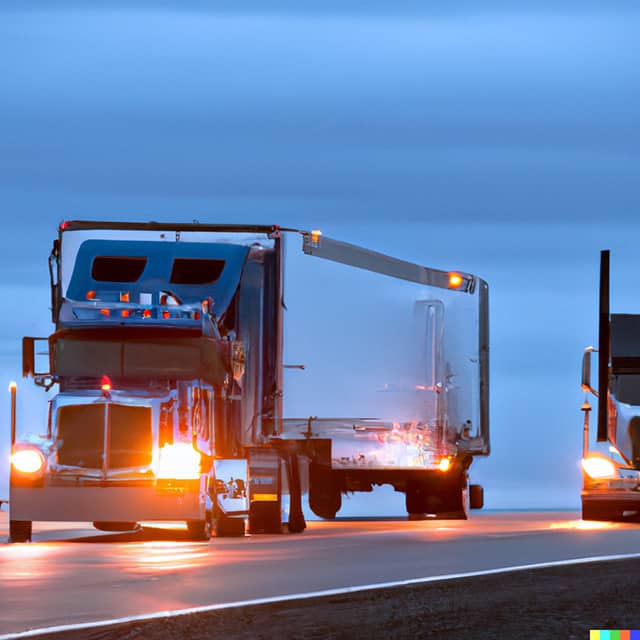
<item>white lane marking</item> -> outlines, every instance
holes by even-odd
[[[80,623],[39,628],[26,631],[0,635],[0,640],[11,640],[61,632],[76,631],[105,626],[111,626],[133,622],[144,622],[167,617],[173,617],[239,607],[243,607],[354,593],[364,591],[415,585],[448,580],[453,580],[520,571],[625,559],[640,559],[640,553],[588,557],[512,566],[462,573],[442,575],[333,589],[250,600],[208,605],[176,610],[169,610],[84,623]]]

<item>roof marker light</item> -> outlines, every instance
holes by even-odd
[[[130,300],[130,294],[127,290],[127,292],[120,292],[119,297],[120,302],[129,302]]]
[[[121,312],[121,317],[126,318],[130,316],[130,312],[132,312],[128,309],[122,309]]]
[[[449,288],[452,288],[456,289],[460,287],[463,283],[463,277],[459,274],[452,271],[449,275]]]
[[[162,317],[165,319],[169,319],[171,316],[170,312],[168,310],[164,310],[162,313]]]
[[[101,390],[104,392],[109,392],[112,388],[112,384],[110,379],[108,376],[104,375],[103,377],[102,375],[100,382]]]
[[[312,243],[317,245],[322,234],[323,233],[319,230],[312,230],[311,233],[311,237]]]
[[[86,294],[86,298],[87,300],[91,300],[95,299],[97,294],[95,290],[88,290]]]
[[[103,316],[108,317],[110,316],[110,310],[105,308],[101,309],[100,308],[100,312]]]
[[[142,313],[142,317],[145,318],[150,318],[151,316],[151,310],[149,309],[143,309]]]

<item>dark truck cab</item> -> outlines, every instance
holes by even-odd
[[[584,413],[583,432],[583,488],[581,493],[582,517],[586,520],[640,520],[640,315],[610,313],[610,251],[601,251],[600,277],[599,328],[598,350],[588,346],[584,353],[582,371],[582,390],[597,398],[597,425],[594,443],[590,429],[591,406],[587,398],[581,408]],[[598,355],[598,389],[591,385],[591,355],[595,351]]]

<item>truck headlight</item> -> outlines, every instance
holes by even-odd
[[[45,462],[45,458],[43,454],[40,450],[33,447],[24,447],[14,451],[11,457],[11,462],[13,469],[23,475],[33,477],[40,475],[44,472]]]
[[[170,479],[198,479],[200,476],[200,455],[190,443],[176,443],[172,444],[165,444],[160,450],[155,472],[157,478]]]
[[[617,476],[617,470],[615,465],[611,461],[604,457],[598,456],[590,456],[582,460],[582,467],[585,473],[592,479],[611,478]]]

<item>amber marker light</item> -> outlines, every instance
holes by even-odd
[[[165,319],[169,319],[171,315],[169,311],[168,310],[164,310],[162,313],[162,317]]]
[[[130,310],[128,309],[122,309],[121,312],[121,317],[126,318],[130,316]]]
[[[323,233],[319,230],[312,230],[311,233],[311,239],[313,243],[314,244],[318,244],[320,238],[322,234]]]
[[[451,460],[448,458],[443,458],[438,462],[438,467],[441,472],[446,472],[450,469],[451,465]]]
[[[100,312],[103,316],[108,317],[110,316],[110,310],[108,309],[102,308],[104,309],[100,309]]]
[[[96,294],[97,295],[95,290],[88,290],[86,294],[86,299],[89,300],[93,300],[96,298]]]
[[[461,275],[452,271],[449,275],[449,288],[458,289],[463,283],[463,279]]]
[[[151,310],[149,309],[144,309],[142,312],[142,317],[145,318],[150,318],[151,316]]]

